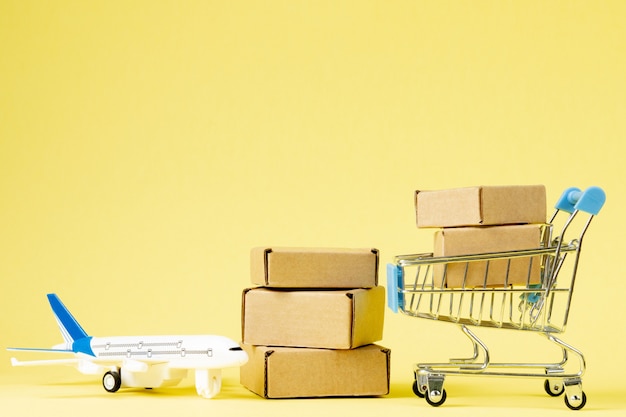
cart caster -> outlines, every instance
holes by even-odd
[[[576,378],[577,379],[567,380],[564,381],[565,391],[565,403],[567,407],[573,410],[580,410],[585,406],[586,402],[586,395],[582,389],[582,383],[580,379]]]
[[[571,397],[566,395],[565,398],[565,403],[567,407],[573,410],[579,410],[583,408],[585,406],[586,402],[586,395],[583,391],[581,396],[577,395],[572,395]]]
[[[420,387],[417,380],[415,380],[412,386],[413,393],[418,397],[421,398],[425,398],[425,391],[420,391]]]
[[[414,386],[418,392],[422,394],[417,396],[423,396],[429,405],[436,407],[440,406],[445,402],[447,395],[445,390],[443,387],[445,377],[444,375],[438,374],[418,373],[418,377]]]
[[[565,390],[565,388],[562,382],[554,380],[546,379],[544,384],[544,388],[547,394],[553,397],[557,397],[563,394]]]
[[[438,407],[444,403],[447,397],[447,395],[445,389],[442,389],[442,391],[434,390],[427,391],[425,397],[427,403],[434,407]]]

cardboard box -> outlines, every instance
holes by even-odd
[[[525,225],[452,228],[439,230],[435,234],[433,257],[452,256],[539,248],[541,243],[541,225]],[[504,286],[508,267],[508,285],[523,285],[540,283],[540,256],[511,259],[510,266],[507,259],[491,260],[487,271],[487,262],[483,261],[467,263],[452,263],[447,265],[445,272],[445,283],[448,288],[462,287],[467,264],[467,278],[465,282],[465,287]],[[434,270],[435,276],[435,285],[441,286],[444,275],[444,265],[436,265]],[[485,275],[487,279],[485,284]]]
[[[460,188],[436,191],[416,191],[415,196],[417,227],[448,227],[538,223],[546,223],[546,194],[544,185],[533,185],[531,186],[484,186]]]
[[[335,290],[281,290],[258,287],[243,291],[242,314],[242,339],[244,343],[256,345],[326,348],[331,349],[350,349],[375,342],[382,339],[385,301],[385,291],[383,287],[374,287],[370,289]]]
[[[331,397],[336,396],[375,396],[389,394],[390,350],[377,345],[369,345],[349,350],[337,350],[302,348],[254,346],[244,344],[243,348],[248,353],[249,361],[240,368],[240,383],[251,391],[265,398]]]
[[[378,282],[378,249],[345,249],[323,248],[273,248],[259,247],[251,249],[251,279],[253,284],[271,287],[298,288],[368,288],[376,286]]]

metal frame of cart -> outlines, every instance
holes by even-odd
[[[399,255],[387,266],[388,292],[388,304],[391,310],[413,317],[456,323],[471,342],[474,352],[469,358],[453,359],[443,363],[419,363],[414,366],[413,392],[434,407],[444,403],[447,395],[443,386],[446,375],[459,375],[520,377],[545,379],[544,388],[550,396],[559,396],[565,392],[565,403],[570,409],[577,410],[583,408],[586,402],[586,395],[582,388],[582,379],[586,366],[584,357],[581,351],[554,336],[565,331],[569,314],[583,238],[594,216],[598,214],[605,201],[604,191],[596,186],[582,191],[577,188],[567,188],[557,203],[553,216],[543,228],[541,247],[535,249],[449,257],[435,257],[431,254]],[[562,360],[555,363],[495,363],[491,361],[489,347],[467,326],[499,328],[530,332],[543,335],[562,351]],[[484,281],[486,285],[489,268],[495,261],[506,264],[502,287],[466,287],[467,271],[479,261],[484,269]],[[527,261],[529,278],[525,285],[508,285],[508,275],[511,262],[518,262]],[[445,277],[452,264],[462,264],[466,270],[461,288],[446,288]],[[531,284],[530,277],[534,262],[540,262],[540,284]],[[565,217],[559,213],[568,214],[558,234],[555,228],[555,220]],[[574,239],[566,241],[573,228],[580,231]],[[571,356],[578,361],[570,361]],[[582,224],[578,225],[582,216]]]

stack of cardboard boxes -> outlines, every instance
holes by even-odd
[[[545,187],[541,185],[531,186],[488,186],[460,188],[436,191],[415,191],[415,203],[417,223],[418,228],[440,228],[435,232],[433,256],[450,256],[530,249],[539,247],[541,243],[541,227],[546,221],[546,200]],[[449,264],[445,267],[440,265],[434,270],[436,286],[452,288],[457,287],[486,287],[535,284],[540,282],[540,257],[490,261],[488,266],[486,261],[477,262]]]
[[[253,248],[251,252],[251,278],[256,287],[244,289],[242,299],[242,346],[249,356],[249,362],[240,368],[241,383],[251,391],[265,398],[326,397],[331,396],[370,396],[383,395],[389,392],[390,350],[373,343],[382,339],[385,296],[384,288],[378,286],[378,250],[372,249]]]

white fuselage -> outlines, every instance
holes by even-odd
[[[215,370],[230,367],[237,367],[246,363],[248,357],[235,342],[223,336],[203,335],[179,335],[175,336],[139,336],[93,337],[90,341],[90,346],[94,356],[90,357],[100,365],[110,363],[111,368],[120,368],[122,386],[154,388],[175,385],[187,376],[188,370]],[[82,372],[90,373],[86,365]],[[88,361],[89,357],[82,356]],[[99,372],[94,369],[93,373]]]

